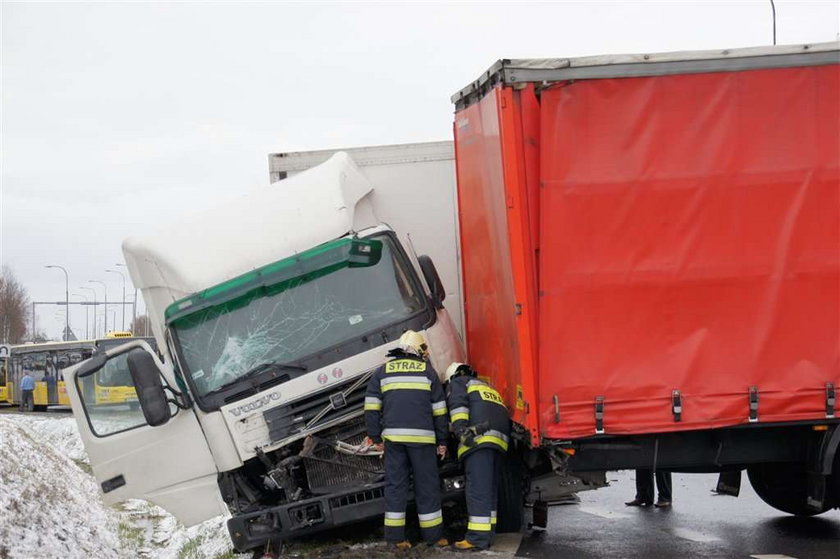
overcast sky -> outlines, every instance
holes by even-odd
[[[106,281],[109,301],[122,298],[120,277],[103,271],[122,261],[121,241],[268,182],[267,154],[272,152],[450,139],[452,114],[449,97],[500,58],[551,57],[753,46],[772,43],[772,20],[769,0],[749,2],[560,2],[547,4],[461,3],[95,3],[2,3],[2,151],[0,187],[0,262],[11,266],[34,300],[64,300],[64,275],[44,265],[56,263],[69,269],[71,293],[92,296],[79,286],[94,287],[102,300],[102,287],[88,280]],[[837,0],[802,2],[776,0],[778,44],[832,41],[838,38],[840,15]],[[63,308],[40,306],[36,324],[50,336],[60,337],[64,321]],[[84,310],[71,310],[71,323],[77,335],[85,336]]]

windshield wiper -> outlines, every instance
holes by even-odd
[[[242,381],[259,375],[270,369],[291,370],[305,372],[309,369],[305,366],[297,363],[284,363],[276,361],[269,361],[258,364],[236,378],[221,385],[208,392],[205,396],[219,392],[231,386],[238,384]]]

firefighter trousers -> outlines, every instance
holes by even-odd
[[[410,445],[386,441],[384,457],[385,467],[385,538],[387,542],[394,543],[405,540],[406,509],[410,477],[413,472],[415,499],[422,536],[427,543],[433,544],[443,537],[443,530],[439,474],[435,446],[430,444]]]
[[[481,549],[486,549],[491,545],[496,526],[498,485],[503,456],[500,452],[490,447],[475,449],[465,457],[466,491],[466,497],[468,513],[468,527],[465,538],[469,542]]]

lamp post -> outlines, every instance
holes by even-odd
[[[104,314],[104,327],[103,336],[107,334],[107,315],[108,309],[107,304],[108,306],[107,293],[107,286],[104,282],[97,280],[89,280],[89,283],[96,283],[103,286],[105,311]]]
[[[96,292],[94,288],[84,286],[80,286],[79,290],[80,289],[88,290],[92,292],[93,294],[94,315],[93,318],[93,337],[96,338],[97,336],[96,321],[96,317],[97,305],[98,305],[96,297]]]
[[[138,288],[134,287],[134,295],[132,307],[132,321],[130,326],[133,328],[135,326],[137,314],[137,289]],[[126,264],[119,263],[114,264],[118,267],[127,268]]]
[[[85,304],[85,339],[88,340],[90,339],[89,324],[89,306]],[[81,298],[87,303],[89,302],[88,298],[84,295],[73,293],[72,296]]]
[[[119,271],[115,270],[106,269],[105,272],[110,273],[116,273],[121,277],[122,281],[122,304],[121,302],[122,310],[122,317],[121,330],[125,332],[125,277],[123,273]]]
[[[70,333],[69,322],[69,275],[66,269],[59,265],[46,265],[45,268],[53,268],[60,269],[64,272],[65,276],[65,311],[66,309],[65,318],[65,330],[62,339],[67,342]]]

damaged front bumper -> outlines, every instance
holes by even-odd
[[[269,541],[274,541],[303,536],[329,528],[338,527],[381,515],[384,511],[384,481],[374,484],[267,508],[256,512],[243,514],[232,517],[227,524],[231,539],[237,551],[246,551],[262,545]]]

